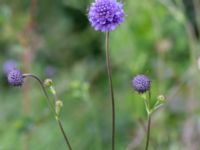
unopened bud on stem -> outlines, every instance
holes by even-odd
[[[163,95],[159,95],[157,98],[157,99],[160,103],[164,103],[166,99]]]
[[[56,103],[55,109],[57,110],[55,110],[57,115],[59,116],[62,108],[63,106],[63,102],[61,100],[57,100]]]
[[[44,86],[47,87],[49,87],[53,85],[53,81],[50,79],[46,79],[44,82]]]

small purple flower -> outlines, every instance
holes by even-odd
[[[89,9],[89,12],[88,17],[92,27],[94,27],[96,31],[97,30],[104,32],[108,32],[113,30],[124,21],[124,18],[125,16],[122,3],[118,2],[115,0],[97,0],[93,3],[92,3]]]
[[[22,86],[24,81],[24,79],[23,75],[20,70],[16,69],[12,69],[7,75],[7,78],[10,85],[15,86]]]
[[[151,83],[150,79],[146,76],[144,75],[138,75],[134,77],[132,81],[132,85],[135,90],[139,93],[143,93],[148,91],[150,89]]]
[[[17,64],[15,60],[8,60],[4,62],[3,67],[3,72],[6,76],[12,69],[17,68]]]

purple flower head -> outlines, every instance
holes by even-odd
[[[95,30],[98,30],[104,32],[108,32],[113,30],[120,24],[124,21],[124,18],[125,16],[122,3],[118,2],[115,0],[97,0],[93,3],[92,3],[89,9],[88,17],[92,27],[94,27]]]
[[[3,67],[3,72],[6,76],[12,69],[17,68],[17,64],[15,60],[8,60],[4,62]]]
[[[139,93],[143,93],[148,91],[150,89],[151,83],[150,79],[146,76],[144,75],[138,75],[134,77],[132,81],[132,85],[135,90]]]
[[[12,69],[7,75],[7,78],[10,85],[15,86],[22,86],[24,81],[24,79],[23,75],[20,70],[16,69]]]

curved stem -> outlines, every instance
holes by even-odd
[[[38,81],[41,86],[44,93],[47,99],[47,103],[48,103],[50,109],[55,116],[56,113],[54,109],[54,107],[47,93],[42,81],[36,76],[32,74],[23,74],[24,79],[26,77],[31,77]]]
[[[109,48],[109,32],[107,32],[106,35],[106,60],[107,70],[109,82],[110,93],[112,106],[112,150],[115,150],[115,105],[114,94],[112,80],[112,74],[110,61]]]
[[[58,125],[59,123],[59,127],[61,131],[61,132],[63,135],[66,142],[68,146],[69,150],[72,150],[72,148],[68,139],[64,130],[61,122],[60,119],[57,119]]]
[[[47,102],[50,108],[50,109],[52,112],[56,117],[56,119],[59,125],[59,127],[61,131],[61,132],[63,135],[67,145],[68,145],[69,150],[72,150],[72,148],[67,137],[62,125],[62,124],[59,117],[56,113],[54,109],[54,106],[51,101],[47,93],[42,81],[36,76],[32,74],[23,74],[24,79],[26,77],[31,77],[38,81],[41,86],[44,93],[47,99]],[[57,100],[57,95],[54,95],[54,98],[56,102]]]

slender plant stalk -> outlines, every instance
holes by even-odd
[[[59,125],[59,127],[61,131],[61,132],[63,135],[67,145],[68,145],[69,150],[72,150],[72,148],[70,144],[69,139],[67,137],[62,124],[59,118],[57,121]]]
[[[63,127],[62,123],[60,119],[60,114],[58,114],[55,112],[56,119],[58,123],[60,130],[62,134],[69,149],[70,150],[72,150],[72,147],[66,134]],[[58,101],[58,97],[56,93],[57,92],[53,93],[52,93],[54,97],[55,106],[56,108],[56,102]],[[55,90],[52,86],[53,89],[51,90],[54,90],[55,92]]]
[[[151,115],[148,115],[148,119],[147,132],[146,143],[145,150],[148,150],[150,137],[150,133],[151,119]]]
[[[146,143],[145,150],[148,150],[150,138],[150,134],[151,124],[151,111],[150,113],[151,108],[150,104],[151,98],[151,92],[149,89],[148,93],[148,97],[147,101],[148,109],[147,113],[148,117],[147,131],[146,138]]]
[[[48,102],[49,107],[53,114],[56,114],[54,108],[54,106],[51,101],[46,91],[42,81],[36,76],[32,74],[23,74],[23,77],[30,77],[38,81],[40,85],[41,86],[44,93],[47,99],[47,104]]]
[[[109,48],[109,32],[107,32],[106,35],[106,60],[107,70],[109,82],[110,94],[111,98],[112,114],[112,150],[115,150],[115,105],[114,94],[112,80],[112,73],[110,61]]]
[[[32,74],[23,74],[24,79],[25,77],[29,77],[33,78],[38,81],[41,86],[44,93],[47,99],[47,102],[50,108],[50,109],[55,116],[62,134],[69,149],[70,150],[72,150],[72,148],[65,132],[62,124],[60,120],[60,118],[56,113],[54,109],[54,106],[51,101],[44,86],[42,81],[36,76]],[[57,100],[57,95],[54,95],[54,98],[56,102]]]

